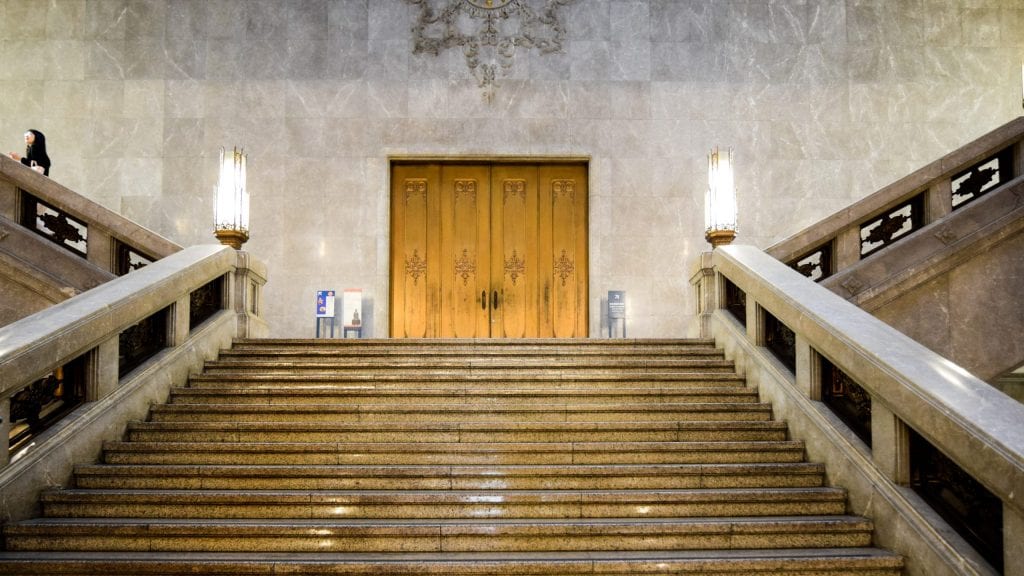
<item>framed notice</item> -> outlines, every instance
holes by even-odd
[[[359,328],[362,324],[362,289],[345,289],[343,296],[343,304],[342,302],[345,328]]]
[[[333,290],[323,290],[317,291],[316,304],[316,318],[335,318],[335,300],[336,292]]]

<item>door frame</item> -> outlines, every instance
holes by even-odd
[[[544,156],[516,155],[478,155],[395,154],[387,156],[387,172],[385,182],[385,193],[387,198],[386,233],[388,240],[386,268],[388,272],[387,305],[388,317],[388,337],[393,339],[391,319],[394,289],[391,270],[393,253],[393,231],[392,180],[395,164],[483,164],[490,165],[513,164],[577,164],[582,165],[585,171],[587,183],[587,212],[584,216],[586,229],[587,275],[587,294],[583,303],[584,313],[587,319],[585,338],[591,338],[590,315],[590,292],[592,288],[592,275],[590,242],[591,238],[590,218],[591,176],[591,155],[550,155]]]

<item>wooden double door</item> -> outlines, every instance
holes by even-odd
[[[398,338],[581,338],[587,336],[588,259],[587,254],[587,166],[582,163],[551,164],[475,163],[408,163],[393,163],[391,178],[391,237],[390,304],[391,336]]]

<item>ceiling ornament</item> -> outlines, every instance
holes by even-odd
[[[514,63],[517,50],[535,48],[542,54],[562,52],[565,31],[559,11],[576,0],[405,0],[410,4],[420,9],[413,26],[414,54],[426,53],[438,56],[442,51],[452,48],[461,48],[470,72],[483,90],[484,98],[490,102],[500,79],[508,76]]]

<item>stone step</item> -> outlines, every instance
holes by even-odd
[[[566,442],[476,443],[472,442],[438,443],[411,442],[381,443],[219,442],[105,442],[104,459],[107,464],[221,464],[256,465],[279,464],[339,465],[394,464],[502,465],[639,464],[760,463],[802,462],[805,446],[799,441],[773,441],[769,442]]]
[[[663,518],[824,515],[845,514],[845,491],[833,488],[810,488],[651,490],[454,491],[370,490],[357,491],[175,490],[100,490],[68,489],[42,492],[41,503],[45,517],[94,518],[209,518],[349,519],[353,518],[436,519],[528,518],[532,519],[601,518]]]
[[[345,423],[393,422],[398,421],[409,423],[439,422],[478,423],[562,422],[669,421],[673,422],[714,421],[767,421],[771,419],[771,406],[763,403],[716,403],[648,403],[526,405],[496,409],[493,405],[443,404],[425,404],[407,407],[366,404],[341,405],[319,404],[270,405],[214,404],[165,404],[152,406],[150,417],[154,421],[286,422]]]
[[[169,402],[173,404],[270,404],[277,405],[310,404],[416,405],[429,404],[452,404],[489,405],[499,409],[504,406],[521,406],[526,404],[561,405],[572,403],[584,405],[622,403],[711,403],[718,402],[741,403],[755,403],[759,400],[757,390],[742,388],[701,388],[679,389],[646,388],[616,389],[536,389],[532,390],[506,389],[451,388],[442,390],[406,388],[400,389],[376,389],[371,386],[353,385],[298,389],[292,388],[210,388],[180,387],[172,389]]]
[[[769,464],[730,464],[494,466],[432,466],[428,465],[348,466],[273,465],[259,466],[209,465],[83,465],[75,467],[74,480],[77,489],[140,489],[353,490],[586,490],[729,488],[822,487],[825,469],[821,464],[803,463],[774,463]]]
[[[541,552],[389,553],[311,553],[307,554],[255,553],[138,552],[134,553],[86,552],[0,552],[0,572],[28,576],[108,576],[115,574],[138,576],[170,576],[202,574],[208,576],[248,575],[335,576],[633,576],[640,574],[658,574],[742,576],[902,576],[904,563],[900,556],[876,548],[818,548],[812,549],[734,550],[696,550]]]
[[[837,515],[824,517],[703,518],[677,519],[626,518],[550,520],[321,520],[223,520],[39,519],[4,528],[8,550],[88,551],[297,552],[468,552],[484,550],[495,552],[613,550],[674,550],[865,547],[871,544],[872,523],[864,518]]]
[[[403,373],[389,371],[372,374],[342,373],[331,374],[282,372],[276,375],[254,370],[238,369],[230,371],[224,370],[216,375],[206,373],[189,376],[189,386],[199,388],[225,387],[229,388],[284,387],[298,388],[363,385],[379,389],[466,388],[511,389],[524,389],[593,388],[598,390],[621,388],[668,388],[745,387],[745,380],[733,373],[679,372],[658,374],[630,372],[614,374],[579,371],[574,372],[510,370],[497,374],[478,372],[455,374],[450,371],[427,372],[410,370]]]
[[[719,373],[724,372],[731,373],[736,371],[733,362],[722,359],[639,358],[627,356],[600,356],[582,357],[574,356],[482,358],[474,357],[432,357],[422,358],[395,355],[382,357],[331,358],[327,359],[287,358],[267,360],[248,358],[232,361],[227,358],[205,362],[204,372],[215,374],[224,371],[241,368],[264,371],[335,372],[365,372],[370,373],[382,371],[409,370],[436,372],[531,370],[547,371],[556,370],[569,370],[618,373],[625,371],[639,371],[643,373],[654,373],[695,371]]]
[[[277,423],[255,422],[136,422],[128,424],[127,437],[128,441],[161,442],[496,442],[653,441],[767,441],[786,440],[787,429],[785,423],[770,421],[671,422],[572,422],[440,423],[379,422],[375,423],[285,422]]]
[[[435,356],[442,355],[463,355],[468,354],[480,357],[491,355],[589,355],[612,354],[640,355],[661,354],[681,355],[691,351],[721,354],[713,339],[471,339],[362,339],[355,340],[333,339],[269,339],[240,339],[235,341],[229,351],[235,353],[281,351],[311,354],[340,352],[354,354],[398,354]]]

